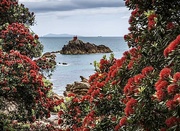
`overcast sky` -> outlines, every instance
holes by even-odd
[[[70,34],[84,36],[122,36],[128,32],[127,28],[129,27],[128,20],[130,15],[130,11],[126,8],[124,4],[124,0],[19,0],[19,3],[22,3],[33,12],[35,13],[36,17],[36,25],[32,27],[33,31],[40,36],[42,36],[50,33],[57,34]]]

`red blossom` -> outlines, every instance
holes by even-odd
[[[90,129],[88,128],[84,128],[83,131],[90,131]]]
[[[166,58],[167,57],[170,51],[169,48],[165,48],[163,54]]]
[[[58,113],[58,117],[62,117],[60,116],[64,114],[63,110],[60,110]]]
[[[171,42],[168,46],[169,51],[172,52],[174,50],[175,50],[179,43],[177,39],[175,39],[175,40]]]
[[[60,124],[64,122],[62,121],[64,120],[60,119],[58,120],[58,124]]]
[[[70,93],[66,96],[70,97],[74,97],[77,96],[73,93]]]
[[[122,117],[119,123],[120,126],[122,126],[126,125],[127,121],[127,117],[123,117],[123,119]]]
[[[93,98],[98,95],[100,94],[100,90],[98,89],[94,90],[91,94],[91,95]]]
[[[160,81],[157,85],[156,83],[155,86],[157,88],[155,88],[157,91],[166,89],[169,83],[167,81],[163,80],[164,81]]]
[[[153,27],[154,29],[154,27],[156,23],[155,18],[156,20],[157,16],[156,14],[152,14],[148,16],[148,30],[151,30]]]
[[[147,66],[149,67],[144,67],[146,68],[142,69],[142,71],[141,71],[143,75],[146,75],[153,71],[155,69],[151,66]]]
[[[115,80],[110,84],[115,85],[117,84],[117,81]]]
[[[137,12],[140,10],[137,8],[131,12],[131,14],[133,17],[140,14]]]
[[[73,98],[73,100],[72,101],[76,103],[80,102],[79,101],[79,99],[77,98]]]
[[[131,92],[130,88],[131,90],[131,85],[130,84],[126,84],[126,85],[123,90],[124,94],[128,94],[129,92],[130,90]]]
[[[115,126],[114,130],[117,131],[120,129],[120,125],[119,124]]]
[[[100,88],[104,87],[105,83],[106,82],[97,82],[97,87]]]
[[[179,104],[180,102],[180,94],[177,94],[175,95],[173,100],[178,102]]]
[[[128,65],[128,68],[129,70],[132,69],[132,68],[134,64],[134,60],[136,59],[132,60],[131,60]]]
[[[171,127],[177,124],[178,120],[179,119],[173,116],[169,118],[167,118],[165,122],[168,127]]]
[[[162,101],[165,97],[166,95],[164,91],[162,90],[158,90],[156,93],[156,95],[159,101]]]
[[[111,121],[116,121],[117,119],[114,115],[111,119]]]
[[[128,35],[124,35],[124,40],[127,40],[128,39]]]
[[[137,84],[139,84],[145,76],[141,74],[137,74],[139,75],[135,75],[134,78],[134,82]]]
[[[131,107],[126,106],[124,110],[124,111],[127,117],[128,116],[129,116],[134,113],[134,109]]]
[[[165,48],[164,52],[164,56],[167,57],[169,53],[173,52],[178,46],[179,44],[180,46],[180,35],[178,35],[175,40],[174,40]]]
[[[175,109],[178,103],[176,101],[172,100],[168,100],[166,103],[166,107],[167,106],[169,110],[171,110]]]
[[[165,79],[169,77],[170,75],[171,77],[171,69],[169,68],[163,68],[160,72],[159,77],[160,75],[160,79]]]
[[[48,118],[50,118],[51,115],[49,111],[46,116]]]
[[[112,70],[111,77],[115,77],[118,71],[116,68],[113,72]]]
[[[88,100],[92,97],[90,95],[86,95],[82,97],[81,100],[82,102],[86,100]]]
[[[167,90],[169,94],[173,94],[177,92],[178,86],[174,84],[172,84],[168,86],[167,89]]]
[[[176,72],[173,76],[173,82],[175,82],[175,83],[179,81],[180,81],[180,72]]]
[[[133,98],[131,98],[126,104],[126,106],[124,110],[126,115],[126,116],[130,116],[129,115],[134,113],[134,111],[133,107],[137,104],[137,100]]]

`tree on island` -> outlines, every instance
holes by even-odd
[[[133,131],[137,130],[156,131],[158,130],[163,131],[169,131],[180,130],[180,52],[180,12],[179,8],[180,4],[180,0],[157,0],[159,1],[151,0],[125,0],[126,5],[132,12],[129,21],[130,26],[129,29],[129,33],[123,37],[130,47],[129,51],[124,52],[123,57],[119,59],[117,59],[112,56],[108,59],[105,57],[99,61],[101,62],[95,64],[96,73],[90,76],[89,82],[91,86],[88,92],[85,96],[76,96],[76,94],[69,94],[65,104],[66,104],[66,108],[62,109],[59,113],[59,123],[69,125],[68,128],[77,131],[84,130],[88,131],[93,130],[101,130],[105,131],[114,130],[122,130]]]
[[[39,38],[36,34],[31,31],[29,26],[34,25],[34,13],[30,13],[28,8],[25,8],[23,4],[18,4],[18,0],[1,0],[0,3],[0,129],[5,130],[10,130],[10,124],[8,125],[9,122],[16,120],[24,122],[29,121],[33,122],[37,119],[45,117],[50,117],[50,111],[53,107],[55,105],[62,101],[54,101],[52,97],[51,98],[52,83],[48,80],[43,72],[45,70],[46,72],[51,71],[55,68],[55,63],[54,59],[48,58],[45,56],[41,57],[43,48],[42,44],[39,42]],[[10,110],[7,114],[8,109],[3,109],[8,106],[9,103],[15,103],[17,109],[13,109],[12,112]],[[33,60],[38,57],[40,59]],[[5,111],[7,113],[2,113]]]

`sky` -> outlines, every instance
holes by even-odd
[[[128,33],[128,26],[129,28],[128,20],[130,16],[130,12],[124,4],[124,0],[19,0],[19,3],[23,3],[26,7],[30,9],[30,11],[35,13],[35,25],[30,28],[39,36],[43,36],[50,33],[55,34],[69,34],[81,36],[123,36]]]

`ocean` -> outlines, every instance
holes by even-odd
[[[61,96],[65,90],[66,85],[74,83],[74,81],[81,81],[80,76],[85,76],[83,77],[87,78],[95,72],[93,63],[95,61],[99,62],[101,58],[106,54],[107,58],[109,57],[111,53],[103,53],[80,55],[63,55],[58,53],[57,52],[56,57],[57,66],[50,79],[50,80],[53,84],[53,91]],[[123,53],[123,52],[128,50],[128,47],[123,38],[124,37],[79,37],[78,39],[82,40],[84,42],[89,42],[98,45],[102,44],[107,46],[113,51],[112,53],[114,54],[115,58],[121,58]],[[43,53],[48,52],[57,51],[61,50],[64,45],[68,44],[68,42],[73,39],[70,37],[42,37],[41,36],[40,41],[44,46],[44,48]],[[67,65],[63,65],[59,63],[67,63]]]

